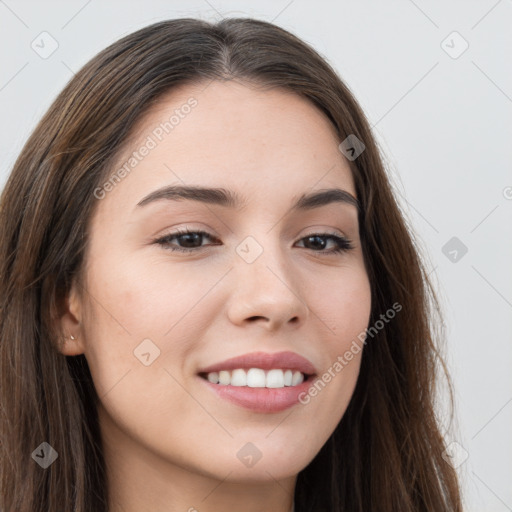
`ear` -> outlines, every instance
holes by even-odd
[[[82,327],[83,311],[83,304],[81,295],[74,279],[72,285],[67,295],[61,297],[58,303],[59,312],[57,322],[56,331],[60,333],[59,349],[62,354],[68,356],[74,356],[79,355],[85,352],[85,344],[84,335]]]

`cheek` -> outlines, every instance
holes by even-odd
[[[353,267],[342,268],[320,279],[309,280],[308,286],[304,291],[307,304],[313,315],[312,320],[317,320],[319,324],[325,331],[325,347],[332,355],[350,345],[351,341],[363,332],[368,325],[371,308],[371,288],[365,269],[360,264]]]
[[[200,301],[215,285],[222,275],[212,271],[199,271],[192,265],[171,264],[163,258],[158,259],[139,256],[120,257],[116,262],[111,258],[98,259],[89,277],[90,288],[97,299],[95,309],[108,325],[112,325],[112,319],[121,327],[124,335],[128,333],[135,339],[153,336],[158,339],[162,339],[181,322],[181,320],[201,307]]]
[[[100,390],[109,389],[128,371],[138,371],[142,365],[140,357],[149,352],[145,358],[151,360],[151,369],[174,368],[180,372],[189,352],[193,352],[196,345],[212,321],[212,316],[218,315],[218,307],[207,307],[215,296],[209,295],[224,273],[212,270],[199,272],[193,265],[172,265],[162,257],[158,259],[135,257],[117,257],[111,252],[109,256],[94,257],[88,276],[89,305],[88,310],[86,355],[95,383]]]
[[[368,325],[371,309],[371,290],[369,281],[364,267],[359,266],[351,268],[338,269],[335,276],[325,280],[325,286],[320,286],[318,281],[312,282],[306,294],[309,298],[308,306],[313,313],[313,317],[323,331],[322,339],[323,364],[317,379],[312,384],[307,396],[303,396],[303,403],[314,410],[313,416],[318,417],[324,416],[326,432],[334,428],[341,418],[349,402],[358,379],[362,354],[364,347],[364,334]],[[330,415],[325,415],[325,411],[330,411]]]

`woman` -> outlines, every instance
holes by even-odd
[[[436,301],[411,235],[396,203],[367,120],[352,95],[333,70],[311,47],[275,25],[250,19],[226,19],[214,25],[189,18],[156,23],[123,38],[92,59],[67,85],[32,134],[14,167],[1,197],[0,233],[2,408],[2,511],[211,511],[228,509],[250,511],[462,511],[456,472],[442,457],[445,445],[434,410],[436,374],[443,362],[434,343]]]

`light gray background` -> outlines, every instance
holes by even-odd
[[[124,34],[161,19],[189,16],[212,20],[228,16],[251,16],[280,24],[311,44],[330,61],[355,94],[367,114],[382,148],[398,195],[425,254],[443,304],[447,327],[446,357],[455,382],[458,423],[448,440],[459,443],[454,459],[468,458],[458,467],[464,486],[467,512],[503,512],[512,510],[512,268],[512,178],[511,167],[512,127],[512,0],[444,1],[407,0],[380,2],[317,1],[295,0],[249,2],[213,0],[116,2],[78,0],[55,2],[0,0],[0,112],[0,188],[31,130],[66,82],[89,58]],[[60,46],[49,58],[43,60],[30,46],[42,31],[48,31]],[[454,263],[443,253],[442,247],[455,235],[469,250]],[[468,49],[458,56],[467,41]]]

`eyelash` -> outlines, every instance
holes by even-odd
[[[185,248],[170,245],[170,239],[178,238],[182,235],[191,234],[198,234],[209,238],[212,240],[217,240],[207,232],[200,230],[179,229],[175,232],[167,235],[154,241],[154,243],[161,245],[167,250],[176,251],[186,253],[198,252],[204,248],[204,246],[193,248]],[[312,237],[317,237],[330,238],[336,241],[337,247],[328,251],[317,251],[310,249],[314,252],[323,255],[329,255],[347,252],[354,248],[350,240],[333,233],[312,233],[300,239],[303,240]]]

